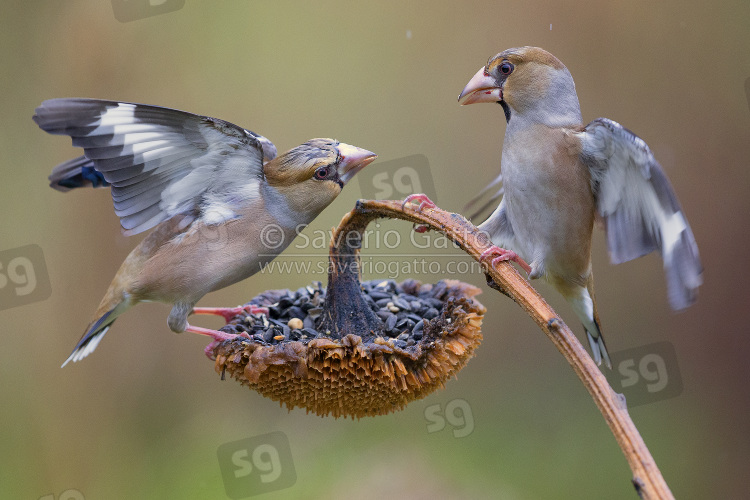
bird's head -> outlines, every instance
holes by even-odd
[[[572,76],[559,59],[541,48],[528,46],[508,49],[490,58],[486,65],[475,74],[460,94],[458,100],[461,105],[465,105],[484,102],[500,103],[505,111],[506,119],[509,123],[513,112],[521,114],[539,114],[534,117],[543,122],[558,125],[565,125],[570,123],[556,123],[570,121],[580,123],[581,119],[578,101]]]
[[[377,158],[375,153],[331,139],[319,138],[313,139],[278,156],[264,165],[264,174],[269,185],[285,197],[288,205],[299,214],[308,213],[315,216],[335,199],[349,180],[359,171]]]

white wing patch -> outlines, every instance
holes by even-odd
[[[237,218],[238,214],[233,210],[232,206],[220,201],[208,201],[204,206],[202,213],[201,220],[209,225],[215,225]]]
[[[658,224],[661,230],[662,244],[662,254],[666,263],[669,258],[671,260],[674,250],[679,243],[682,233],[688,229],[687,223],[682,212],[676,212],[669,216],[662,217]]]
[[[129,103],[125,103],[119,102],[116,107],[108,108],[101,116],[99,121],[101,126],[105,126],[125,124],[132,124],[136,107],[135,104]]]

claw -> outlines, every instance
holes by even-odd
[[[413,203],[417,203],[416,211],[421,212],[425,208],[436,208],[436,204],[429,199],[425,194],[413,194],[406,197],[402,203],[402,211],[407,204]],[[414,224],[413,230],[418,233],[423,233],[429,230],[429,226],[422,224]]]
[[[417,203],[418,205],[416,209],[417,211],[421,211],[425,208],[436,208],[436,204],[429,199],[425,194],[413,194],[406,197],[402,203],[402,209],[404,209],[407,204],[413,203]]]
[[[213,351],[218,344],[227,340],[233,340],[239,337],[243,337],[249,339],[251,338],[249,334],[245,332],[238,334],[232,334],[220,331],[194,326],[188,324],[185,331],[188,332],[209,336],[214,340],[204,349],[204,352],[209,359],[214,360]]]
[[[204,349],[204,353],[210,360],[215,361],[215,356],[214,358],[213,352],[215,348],[220,342],[218,341],[211,341]]]
[[[492,257],[490,264],[494,267],[499,263],[505,261],[515,261],[527,274],[531,274],[531,267],[513,251],[507,250],[493,245],[486,250],[481,254],[479,259],[481,262],[485,262]]]
[[[233,308],[219,307],[197,307],[193,309],[192,314],[209,314],[222,316],[228,323],[241,314],[251,315],[260,314],[269,315],[269,309],[250,304]],[[214,360],[213,353],[214,348],[220,343],[227,340],[232,340],[238,337],[244,337],[250,339],[250,336],[245,332],[238,334],[231,334],[219,331],[193,326],[188,324],[185,331],[209,336],[214,340],[204,349],[204,352],[209,359]]]
[[[214,307],[197,307],[193,309],[192,314],[207,314],[218,315],[224,317],[227,323],[228,323],[237,316],[243,313],[250,314],[263,314],[268,315],[268,308],[251,305],[247,305],[245,306],[240,306],[232,308]]]

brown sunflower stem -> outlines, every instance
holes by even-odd
[[[541,296],[515,269],[509,262],[502,262],[495,267],[489,266],[485,269],[493,287],[510,297],[525,310],[555,345],[572,367],[596,403],[625,455],[633,474],[633,483],[640,497],[649,500],[674,498],[636,427],[629,416],[623,396],[616,393],[573,333]],[[360,246],[362,233],[370,222],[379,218],[400,219],[427,226],[446,235],[478,262],[482,253],[492,244],[487,235],[479,230],[459,214],[447,212],[436,207],[419,209],[415,204],[402,205],[402,201],[386,200],[359,200],[352,211],[346,214],[333,234],[330,252],[331,272],[338,273],[353,263]],[[362,322],[364,318],[332,319],[331,324],[341,325],[340,321]],[[346,293],[341,300],[347,300],[359,294]]]

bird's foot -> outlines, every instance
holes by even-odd
[[[239,337],[250,339],[251,338],[249,334],[245,332],[238,334],[232,334],[220,331],[194,326],[188,324],[185,331],[202,335],[210,336],[213,340],[204,350],[204,352],[209,359],[214,360],[213,351],[219,343],[229,340],[233,340]]]
[[[425,194],[413,194],[406,197],[402,203],[402,211],[407,204],[413,203],[417,203],[416,211],[421,212],[425,208],[436,208],[436,204],[429,199]],[[422,233],[426,232],[429,228],[429,226],[422,224],[414,224],[413,230],[418,233]]]
[[[268,315],[268,308],[251,305],[245,305],[232,308],[220,307],[194,307],[191,314],[207,314],[218,315],[224,317],[227,323],[237,316],[243,313],[250,314],[263,314]]]
[[[213,352],[215,348],[220,342],[218,341],[211,341],[204,349],[204,353],[209,360],[215,361],[215,356],[214,358]]]
[[[414,203],[418,205],[416,209],[417,211],[421,211],[425,208],[436,208],[436,204],[429,199],[425,194],[413,194],[406,197],[402,203],[402,209],[404,209],[407,204]]]
[[[479,260],[486,263],[490,259],[491,259],[490,263],[493,268],[499,263],[505,261],[515,261],[527,274],[531,274],[531,267],[513,251],[507,250],[493,245],[483,252],[480,256]]]

